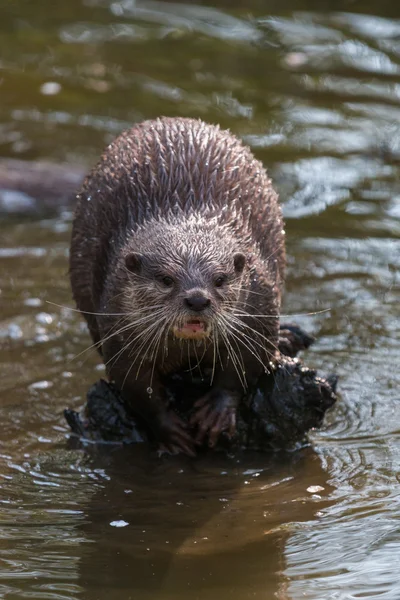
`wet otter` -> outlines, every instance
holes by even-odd
[[[103,357],[110,379],[116,383],[133,412],[144,418],[163,447],[171,452],[182,451],[193,455],[195,444],[206,440],[212,447],[222,432],[232,435],[235,430],[235,410],[246,389],[267,367],[277,351],[280,301],[285,259],[283,223],[277,197],[262,165],[240,141],[228,132],[198,120],[179,118],[161,118],[139,124],[118,137],[105,151],[99,163],[87,177],[79,194],[73,227],[70,260],[70,271],[73,294],[78,307],[86,319],[93,339]],[[194,407],[191,423],[187,424],[169,407],[163,383],[165,376],[184,368],[211,382],[208,390]]]

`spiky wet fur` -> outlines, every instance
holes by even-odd
[[[149,361],[153,362],[152,370],[172,370],[198,359],[197,352],[218,365],[221,355],[220,349],[229,345],[237,363],[237,372],[262,371],[277,346],[281,289],[283,283],[285,257],[283,224],[277,196],[262,165],[240,141],[228,132],[198,120],[178,118],[163,118],[142,123],[123,133],[107,148],[98,164],[86,179],[80,192],[73,227],[70,262],[71,283],[75,300],[86,319],[93,339],[101,352],[108,340],[113,340],[113,356],[108,358],[108,370],[129,356],[129,363],[125,365],[126,378],[137,376],[137,368]],[[212,296],[212,276],[219,270],[229,273],[226,296],[213,302],[211,339],[204,342],[204,350],[189,340],[185,351],[169,334],[170,320],[182,318],[177,301],[173,306],[150,274],[157,267],[161,270],[179,272],[182,288],[192,285],[205,287]],[[144,273],[130,273],[125,265],[125,257],[132,252],[142,253],[148,268]],[[245,253],[247,261],[242,273],[235,273],[232,262],[235,252]],[[245,360],[257,363],[256,369],[247,369]]]

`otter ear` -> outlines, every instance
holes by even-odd
[[[134,252],[129,254],[125,257],[125,264],[127,268],[130,272],[138,274],[140,272],[142,263],[142,255],[139,253]]]
[[[236,253],[235,253],[233,258],[234,262],[235,271],[238,273],[242,272],[246,263],[246,257],[243,253],[239,252],[238,252]]]

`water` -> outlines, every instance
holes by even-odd
[[[41,158],[77,165],[90,165],[113,137],[132,122],[162,114],[200,117],[228,128],[245,139],[268,168],[284,204],[288,242],[288,270],[284,311],[319,339],[305,360],[323,372],[339,373],[342,398],[321,431],[312,433],[312,447],[295,454],[160,460],[150,458],[143,448],[90,448],[85,452],[69,444],[62,409],[80,407],[89,384],[103,374],[94,353],[79,354],[91,343],[78,315],[56,305],[72,306],[67,274],[67,259],[71,213],[52,219],[3,219],[0,225],[0,355],[2,379],[0,406],[2,429],[0,440],[0,597],[9,599],[132,598],[234,599],[265,598],[324,600],[400,598],[399,475],[400,453],[400,338],[399,331],[400,199],[400,23],[397,3],[382,0],[323,2],[284,0],[279,2],[235,1],[205,4],[144,1],[71,0],[67,3],[11,1],[0,7],[0,156],[31,160]],[[303,314],[327,308],[331,310],[310,317]]]

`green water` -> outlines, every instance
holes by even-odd
[[[400,599],[400,466],[400,292],[400,7],[390,1],[222,1],[210,4],[145,1],[71,0],[67,2],[3,0],[0,7],[0,156],[90,166],[108,142],[132,122],[161,115],[196,116],[222,125],[245,139],[266,166],[281,196],[287,225],[288,269],[284,312],[317,337],[318,343],[306,355],[306,364],[340,376],[341,401],[321,431],[312,433],[312,447],[288,456],[248,455],[244,457],[152,460],[143,448],[79,450],[70,446],[62,409],[81,407],[87,387],[102,374],[95,353],[80,354],[91,342],[78,314],[53,305],[73,306],[66,273],[71,213],[52,219],[3,219],[0,224],[0,354],[2,381],[0,399],[0,597],[9,599],[219,599],[341,600],[368,598]]]

